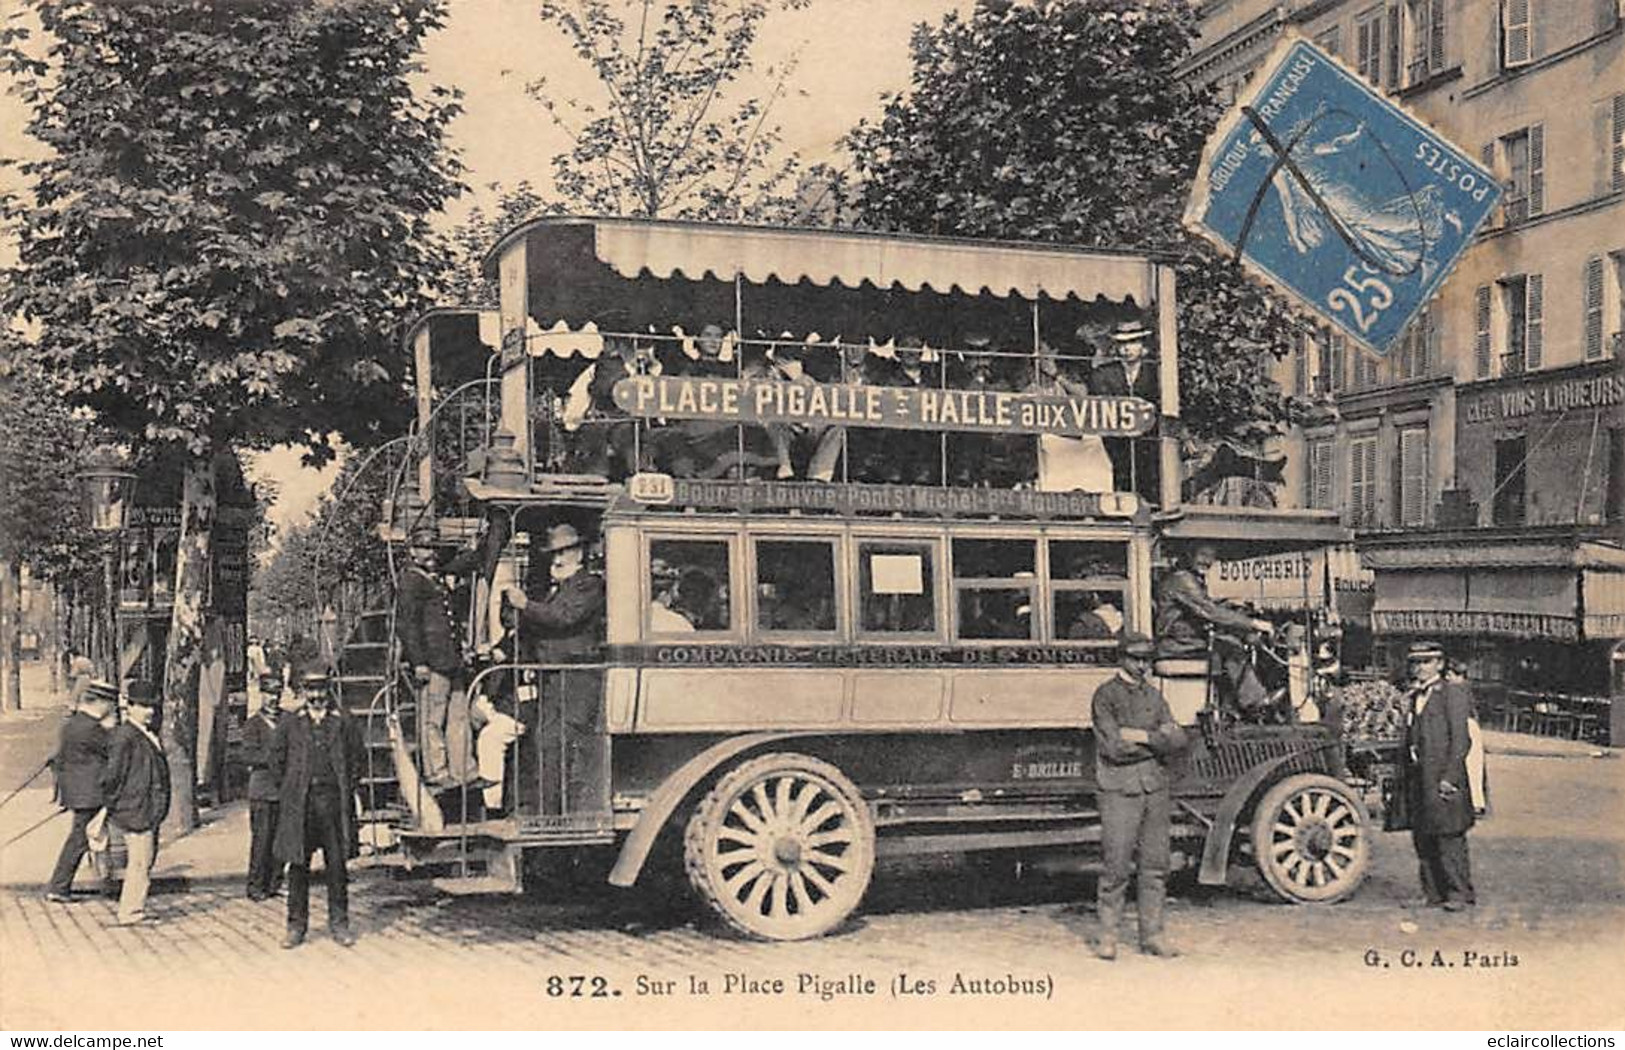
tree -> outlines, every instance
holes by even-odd
[[[547,214],[556,214],[567,210],[556,201],[550,201],[537,193],[529,180],[523,180],[510,190],[495,183],[487,184],[486,189],[496,195],[496,206],[490,214],[480,205],[473,208],[466,219],[455,227],[451,235],[453,255],[446,278],[448,305],[495,308],[498,304],[497,283],[483,276],[482,261],[500,236],[532,217]]]
[[[429,220],[460,188],[458,163],[443,150],[446,126],[458,109],[453,92],[437,87],[420,97],[413,85],[422,38],[442,22],[441,0],[395,0],[390,4],[315,0],[134,0],[121,4],[32,0],[49,43],[47,58],[32,52],[18,21],[0,34],[0,59],[30,112],[27,131],[50,149],[46,158],[23,164],[31,198],[6,201],[3,211],[21,255],[0,292],[0,311],[26,316],[42,328],[35,356],[71,398],[136,445],[180,449],[187,457],[173,619],[165,665],[165,740],[177,790],[171,825],[181,831],[193,825],[191,739],[214,500],[211,459],[247,447],[303,442],[316,462],[331,456],[331,433],[360,444],[405,427],[411,413],[397,341],[402,323],[428,305],[425,290],[444,269],[444,253]]]
[[[82,522],[76,474],[81,455],[82,424],[72,418],[67,406],[44,375],[25,361],[0,362],[0,710],[18,710],[21,705],[19,629],[20,625],[21,570],[26,566],[37,578],[58,579],[75,570],[88,567],[97,550]]]
[[[781,128],[769,120],[795,63],[765,69],[767,94],[730,92],[755,70],[752,52],[763,19],[774,9],[803,8],[811,0],[576,0],[571,4],[547,0],[540,6],[543,20],[563,32],[580,59],[590,65],[604,90],[601,100],[554,99],[544,77],[527,88],[572,140],[572,149],[553,158],[555,191],[565,210],[594,214],[737,221],[773,218],[792,206],[799,164],[795,155],[781,156]]]
[[[1147,5],[1137,0],[1040,0],[1032,5],[983,0],[969,17],[949,13],[936,27],[919,26],[911,43],[914,67],[909,89],[889,99],[879,122],[862,122],[846,141],[859,181],[854,193],[863,224],[884,229],[1150,249],[1171,254],[1177,271],[1181,364],[1182,423],[1195,436],[1256,438],[1276,427],[1290,408],[1269,377],[1269,357],[1283,355],[1298,324],[1282,303],[1181,227],[1180,216],[1205,142],[1221,111],[1212,91],[1180,80],[1175,74],[1195,35],[1194,9],[1186,1]]]

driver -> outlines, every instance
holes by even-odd
[[[1162,580],[1156,599],[1156,629],[1165,651],[1171,654],[1197,652],[1206,648],[1210,631],[1214,642],[1213,653],[1234,700],[1244,711],[1259,708],[1268,698],[1247,658],[1247,648],[1274,628],[1267,620],[1255,620],[1210,597],[1206,582],[1207,571],[1218,561],[1216,549],[1210,544],[1200,544],[1182,564]]]

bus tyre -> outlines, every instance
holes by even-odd
[[[1300,774],[1286,778],[1269,789],[1255,811],[1252,828],[1253,853],[1262,876],[1274,892],[1290,903],[1324,903],[1343,899],[1354,892],[1366,875],[1370,859],[1369,816],[1360,798],[1343,782],[1323,774]]]
[[[725,774],[700,803],[687,824],[684,843],[686,873],[701,898],[732,930],[765,940],[796,940],[824,935],[848,917],[865,894],[874,869],[875,833],[868,809],[858,790],[834,765],[802,754],[775,753],[752,758]]]

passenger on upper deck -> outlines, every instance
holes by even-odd
[[[842,449],[844,428],[829,426],[772,424],[767,429],[777,457],[776,477],[781,480],[793,478],[797,475],[794,453],[798,444],[811,444],[813,448],[803,476],[811,481],[832,482]],[[804,344],[790,341],[776,344],[771,353],[771,369],[763,378],[807,386],[814,385],[818,381],[806,371],[806,358],[811,349]]]
[[[1108,492],[1114,489],[1112,462],[1100,437],[1092,435],[1077,437],[1045,433],[1038,436],[1038,490],[1049,492],[1081,491],[1090,492]],[[1086,382],[1072,374],[1070,362],[1062,361],[1050,345],[1042,342],[1034,365],[1035,377],[1029,389],[1034,393],[1079,398],[1089,396],[1091,392]]]
[[[923,430],[878,431],[869,429],[859,443],[864,455],[853,460],[864,464],[864,471],[859,480],[906,484],[935,484],[939,476],[941,450],[939,434]],[[872,353],[863,370],[864,380],[869,385],[919,389],[938,389],[942,386],[940,366],[926,360],[926,348],[921,336],[911,334],[899,338],[894,354],[889,358]]]
[[[1148,359],[1151,331],[1136,320],[1116,324],[1111,333],[1114,350],[1093,369],[1088,381],[1089,390],[1099,396],[1137,396],[1155,404],[1160,402],[1160,385],[1157,363]],[[1112,462],[1115,490],[1133,491],[1149,502],[1159,501],[1160,452],[1155,436],[1148,435],[1138,438],[1109,438],[1105,440],[1106,451]],[[1081,344],[1088,344],[1091,335],[1086,325],[1076,332]]]

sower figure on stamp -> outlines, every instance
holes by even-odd
[[[151,725],[161,706],[150,684],[143,682],[131,682],[126,693],[125,721],[112,732],[109,742],[109,756],[102,783],[109,821],[122,831],[127,848],[127,859],[117,913],[118,926],[130,926],[149,921],[144,911],[158,846],[158,829],[169,810],[171,798],[170,775],[166,757]]]
[[[1168,957],[1179,953],[1164,937],[1165,882],[1170,863],[1170,765],[1187,744],[1184,733],[1175,722],[1165,699],[1146,679],[1156,652],[1154,643],[1144,635],[1129,632],[1121,638],[1119,672],[1096,689],[1091,705],[1105,869],[1098,884],[1099,939],[1096,952],[1101,959],[1115,959],[1130,872],[1137,871],[1137,900],[1140,946],[1144,954]]]
[[[1443,680],[1444,652],[1437,643],[1425,642],[1412,645],[1407,655],[1413,683],[1407,695],[1408,706],[1404,753],[1405,763],[1403,786],[1422,889],[1428,903],[1454,912],[1477,903],[1471,879],[1467,832],[1475,822],[1466,762],[1471,745],[1468,723],[1472,700],[1463,685]]]
[[[252,900],[263,900],[279,892],[283,879],[283,865],[274,859],[272,850],[276,828],[280,786],[271,769],[272,747],[279,718],[282,686],[280,679],[273,674],[264,674],[259,681],[261,704],[259,710],[246,720],[242,738],[242,758],[249,771],[248,791],[251,835],[247,880],[247,896]]]
[[[361,763],[361,749],[353,723],[332,710],[327,678],[309,674],[302,682],[306,699],[304,709],[280,720],[273,742],[270,769],[279,785],[279,812],[274,850],[275,859],[287,863],[288,913],[284,948],[298,947],[308,932],[310,860],[315,850],[321,848],[327,893],[329,926],[334,941],[348,948],[356,939],[349,925],[347,860],[360,852],[353,812],[354,787]]]
[[[72,882],[87,850],[87,827],[104,805],[102,781],[109,750],[108,731],[104,725],[117,703],[117,689],[110,683],[87,680],[80,693],[75,710],[63,723],[53,764],[56,781],[56,801],[72,814],[72,824],[60,851],[45,898],[54,903],[73,903]]]

